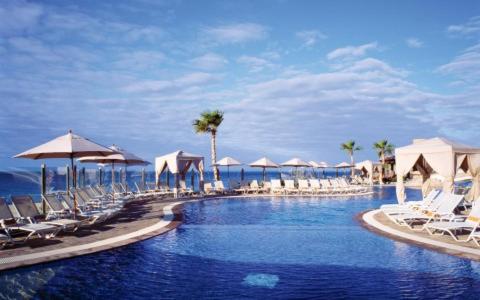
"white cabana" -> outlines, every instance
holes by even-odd
[[[158,184],[161,174],[168,169],[174,176],[175,180],[174,187],[174,192],[176,196],[179,185],[179,177],[183,180],[185,180],[186,174],[192,165],[199,173],[200,183],[199,181],[200,190],[203,190],[203,180],[204,162],[203,164],[204,157],[202,156],[189,153],[180,150],[160,157],[156,157],[155,162],[155,167],[156,183]]]
[[[370,186],[371,185],[373,185],[373,180],[374,166],[374,162],[370,160],[364,160],[364,161],[356,163],[355,165],[355,169],[363,171],[365,171],[367,174]]]
[[[397,182],[396,187],[397,199],[399,203],[404,203],[405,197],[404,177],[414,166],[422,175],[424,185],[429,185],[429,176],[435,173],[444,178],[443,185],[443,191],[452,192],[454,187],[454,179],[459,169],[469,173],[473,178],[473,184],[471,193],[468,198],[469,200],[476,199],[480,194],[480,148],[473,147],[457,143],[444,138],[437,138],[413,140],[413,144],[395,149]],[[424,187],[422,190],[426,194],[429,190]]]

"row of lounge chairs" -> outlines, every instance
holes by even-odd
[[[474,201],[467,215],[460,213],[468,211],[469,204],[464,200],[464,196],[433,190],[422,201],[411,201],[401,205],[398,204],[382,205],[380,209],[391,221],[401,226],[405,226],[413,230],[420,231],[424,230],[431,235],[438,234],[449,234],[455,241],[466,242],[473,241],[476,245],[480,247],[480,231],[478,231],[480,224],[480,199]],[[461,239],[459,238],[460,234],[468,231],[468,237]]]
[[[45,239],[50,239],[55,237],[61,232],[74,232],[81,228],[104,222],[117,215],[127,203],[144,195],[134,194],[128,191],[125,186],[119,184],[114,186],[110,193],[102,186],[93,186],[71,190],[69,195],[67,192],[59,192],[42,195],[44,201],[48,208],[48,213],[44,214],[40,213],[31,196],[27,195],[15,196],[11,196],[12,208],[7,204],[6,198],[0,197],[0,248],[10,245],[24,243],[28,240],[34,237]],[[75,214],[75,205],[74,201],[77,202]]]
[[[282,180],[278,179],[272,179],[271,181],[267,181],[260,185],[257,180],[237,182],[239,181],[230,181],[229,185],[229,189],[226,189],[222,181],[216,181],[213,183],[205,183],[204,188],[206,194],[223,194],[227,193],[252,194],[267,193],[288,195],[289,194],[307,195],[324,194],[355,194],[368,192],[368,188],[363,186],[353,185],[347,182],[345,178],[338,178],[334,179],[300,179],[296,182],[293,180],[284,180],[282,185]]]

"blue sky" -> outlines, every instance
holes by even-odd
[[[105,145],[116,144],[147,159],[180,149],[209,156],[209,137],[194,134],[190,123],[205,109],[222,109],[226,118],[219,131],[218,146],[219,157],[232,156],[247,163],[266,155],[280,163],[296,155],[308,160],[323,160],[335,163],[348,159],[339,149],[340,143],[352,138],[364,147],[356,159],[376,158],[371,144],[384,137],[399,146],[409,143],[412,138],[442,136],[479,146],[480,76],[480,1],[161,1],[148,0],[126,1],[21,1],[1,0],[0,12],[0,167],[36,166],[39,162],[9,158],[15,154],[65,133],[68,129]],[[65,163],[48,160],[48,164]]]

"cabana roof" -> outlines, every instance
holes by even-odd
[[[395,155],[408,154],[423,154],[445,152],[465,154],[470,153],[480,153],[480,148],[476,148],[449,140],[445,138],[439,137],[428,139],[415,139],[412,144],[407,146],[401,147],[395,149]]]
[[[157,176],[160,174],[168,167],[169,171],[174,174],[182,174],[188,171],[189,167],[193,164],[198,171],[202,171],[203,167],[203,156],[189,153],[180,150],[155,158],[155,168]]]

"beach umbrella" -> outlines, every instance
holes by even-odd
[[[279,168],[280,166],[272,161],[266,157],[263,157],[258,160],[253,162],[249,164],[249,166],[254,167],[259,167],[263,169],[263,181],[265,181],[266,175],[265,171],[267,167],[268,168]]]
[[[293,158],[281,164],[281,166],[288,167],[294,167],[296,171],[298,167],[310,167],[312,166],[308,163],[298,158]],[[298,172],[294,172],[296,173]]]
[[[116,153],[115,151],[89,140],[89,139],[73,134],[71,129],[67,134],[56,138],[52,140],[14,156],[14,158],[25,158],[37,160],[40,159],[52,159],[57,158],[66,159],[70,159],[73,177],[73,186],[76,186],[76,178],[75,174],[76,172],[74,164],[74,158],[83,157],[93,155],[100,156],[104,156]],[[75,196],[74,197],[74,216],[76,213],[77,204]],[[71,185],[67,184],[67,190],[69,191]]]
[[[125,166],[132,165],[146,165],[150,164],[150,163],[135,155],[115,145],[113,145],[108,148],[116,153],[106,156],[88,156],[80,158],[77,161],[84,163],[96,163],[111,164],[112,168],[112,193],[114,196],[113,190],[113,186],[115,182],[115,163],[124,164]]]
[[[232,166],[240,166],[241,164],[241,163],[233,158],[229,157],[224,157],[224,158],[218,161],[213,165],[216,166],[226,166],[227,168],[228,179],[230,179],[229,172],[229,167]]]

